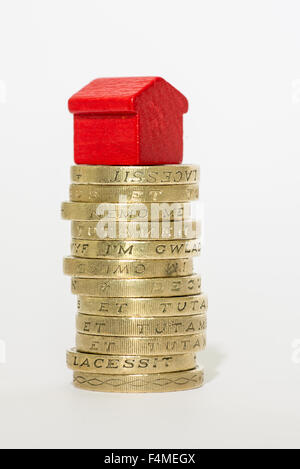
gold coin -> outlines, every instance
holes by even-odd
[[[109,279],[72,277],[72,293],[79,295],[84,295],[100,297],[127,297],[137,298],[144,297],[150,297],[196,295],[201,292],[201,277],[198,275],[185,276],[187,277],[169,278],[145,279]]]
[[[75,348],[67,351],[67,366],[74,371],[83,371],[91,373],[100,372],[107,374],[116,374],[120,375],[133,374],[146,374],[164,372],[182,371],[192,369],[196,367],[196,355],[192,353],[174,355],[158,356],[132,356],[110,355],[104,355],[90,354],[77,352]]]
[[[99,316],[91,316],[83,314],[78,314],[76,322],[77,331],[81,333],[87,334],[104,336],[107,335],[114,336],[137,337],[147,337],[166,336],[185,335],[194,334],[206,330],[207,326],[207,318],[205,314],[201,315],[160,318],[122,318]]]
[[[138,203],[134,204],[112,203],[68,202],[63,202],[61,208],[62,218],[68,220],[103,220],[110,224],[113,230],[113,223],[118,220],[125,221],[133,221],[137,222],[146,221],[155,221],[168,220],[172,221],[189,219],[191,215],[191,203]]]
[[[189,220],[179,220],[175,222],[121,222],[116,222],[110,229],[107,223],[100,221],[72,221],[71,225],[72,239],[95,240],[103,239],[136,240],[158,240],[162,239],[166,240],[185,239],[195,239],[201,237],[201,226],[200,222]]]
[[[178,336],[154,337],[140,338],[142,337],[129,337],[103,336],[77,333],[76,338],[76,347],[77,351],[85,353],[132,355],[162,355],[191,353],[195,353],[205,348],[206,344],[206,333],[202,332],[195,334]]]
[[[193,315],[206,313],[208,306],[207,296],[203,294],[199,294],[201,295],[152,298],[122,298],[118,297],[112,298],[81,296],[78,297],[78,312],[83,314],[107,316],[130,317],[155,317]]]
[[[80,372],[74,371],[73,383],[78,388],[91,391],[106,392],[129,393],[144,393],[171,392],[195,389],[201,387],[204,383],[204,372],[203,368],[197,368],[193,370],[181,371],[169,373],[163,373],[139,375],[118,375]]]
[[[199,187],[197,184],[181,185],[174,185],[142,186],[117,186],[86,184],[72,184],[70,187],[70,201],[75,202],[124,203],[165,202],[185,202],[197,200],[199,197]]]
[[[97,259],[90,259],[70,257],[64,258],[64,273],[67,275],[83,277],[116,278],[145,278],[168,277],[177,277],[191,275],[193,272],[193,259],[180,259],[174,260],[170,259],[156,260],[119,260]]]
[[[73,240],[71,246],[71,254],[76,257],[90,258],[125,259],[171,259],[197,257],[201,254],[201,244],[200,240],[182,240],[136,241],[104,240],[95,241],[89,240]]]
[[[72,182],[79,183],[99,184],[118,185],[151,185],[186,184],[194,184],[199,182],[200,174],[200,170],[198,166],[192,165],[173,164],[171,165],[137,166],[112,166],[100,165],[102,166],[77,165],[71,167],[71,176]]]

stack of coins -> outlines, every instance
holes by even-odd
[[[199,170],[198,166],[178,165],[127,167],[123,166],[95,166],[75,165],[71,170],[70,202],[62,203],[62,218],[72,221],[72,234],[71,257],[64,258],[64,272],[72,277],[72,292],[78,296],[78,303],[76,348],[67,351],[67,365],[74,371],[74,386],[87,390],[117,392],[158,392],[183,390],[201,387],[204,379],[203,369],[197,366],[195,353],[205,348],[207,299],[202,293],[200,276],[194,272],[194,258],[200,255],[200,223],[191,218],[191,202],[198,199],[199,189]]]

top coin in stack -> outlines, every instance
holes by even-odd
[[[200,176],[200,168],[196,165],[175,165],[137,166],[104,166],[76,165],[71,167],[71,178],[72,182],[80,184],[136,185],[153,185],[186,184],[198,184]]]

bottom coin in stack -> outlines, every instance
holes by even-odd
[[[81,372],[74,372],[74,377],[73,382],[76,387],[86,390],[104,392],[145,393],[166,392],[188,390],[198,388],[202,386],[204,382],[204,373],[203,368],[196,368],[192,370],[167,373],[160,373],[140,375],[117,375]]]
[[[131,356],[95,354],[81,353],[74,348],[67,351],[67,366],[74,371],[79,371],[93,373],[118,374],[124,375],[127,374],[147,374],[154,373],[184,371],[196,368],[196,354],[190,353],[176,355],[154,356],[148,356],[144,355],[138,356]]]

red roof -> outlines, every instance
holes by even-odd
[[[102,78],[94,80],[70,98],[68,104],[70,112],[75,113],[84,113],[88,112],[99,113],[106,113],[115,112],[117,113],[138,112],[138,97],[151,87],[156,94],[162,92],[162,98],[164,101],[166,92],[171,98],[175,109],[182,114],[187,112],[188,108],[188,101],[179,91],[163,79],[159,77],[125,77],[121,78]]]

